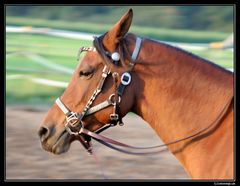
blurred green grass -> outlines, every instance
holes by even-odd
[[[62,38],[51,36],[36,34],[24,34],[8,33],[6,36],[7,53],[10,52],[17,52],[26,51],[36,53],[40,55],[57,58],[57,55],[60,61],[64,61],[66,64],[68,60],[76,61],[78,49],[82,46],[88,46],[93,45],[91,41],[82,40],[70,39]]]
[[[71,75],[55,71],[35,62],[22,53],[23,52],[36,54],[46,59],[57,64],[73,69],[75,69],[77,63],[77,55],[78,51],[81,46],[91,46],[93,42],[89,41],[72,39],[61,38],[36,34],[22,34],[6,33],[6,75],[22,74],[31,76],[32,77],[42,78],[59,81],[68,82],[70,81]],[[43,106],[47,106],[52,104],[56,98],[62,94],[65,88],[53,87],[45,85],[37,84],[27,79],[16,79],[12,80],[6,80],[6,104],[9,105],[23,104],[21,105]],[[208,50],[196,51],[189,51],[191,52],[216,63],[226,68],[233,68],[233,52],[225,50],[221,50],[207,49]],[[26,72],[16,70],[19,69],[29,69],[30,71]],[[15,55],[13,54],[17,52],[21,52]],[[31,72],[31,70],[36,70],[36,72]]]
[[[161,28],[147,27],[143,27],[132,25],[130,28],[130,32],[146,37],[152,38],[165,41],[182,42],[197,42],[202,43],[219,41],[223,40],[232,33],[213,32],[207,31],[195,31],[179,29],[169,29]],[[109,30],[113,25],[115,23],[109,24],[100,24],[88,22],[83,22],[77,21],[71,22],[55,20],[50,20],[31,18],[22,17],[6,16],[6,25],[23,26],[45,27],[49,28],[60,29],[83,32],[87,32],[95,34],[102,34]]]

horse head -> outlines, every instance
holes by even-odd
[[[55,154],[66,152],[69,148],[72,141],[79,140],[88,150],[90,146],[90,138],[84,134],[80,135],[74,135],[79,133],[83,128],[93,132],[99,131],[108,124],[108,126],[122,123],[121,119],[130,111],[134,104],[135,89],[133,84],[134,75],[130,75],[131,70],[138,55],[140,48],[140,41],[132,34],[127,34],[131,24],[133,15],[131,8],[110,30],[100,37],[95,37],[93,43],[93,47],[84,47],[80,48],[80,53],[85,52],[85,56],[81,60],[76,68],[68,85],[64,93],[60,96],[49,110],[38,132],[41,140],[42,148]],[[126,86],[131,82],[131,86]]]

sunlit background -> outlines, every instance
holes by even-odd
[[[77,63],[77,51],[82,46],[88,46],[92,45],[92,39],[91,35],[97,35],[105,33],[119,18],[122,14],[128,10],[129,6],[22,6],[6,6],[6,62],[6,98],[7,104],[16,104],[47,105],[51,104],[56,97],[62,93],[66,84],[62,83],[53,85],[50,80],[68,83],[71,74]],[[210,49],[209,47],[212,42],[222,42],[233,34],[233,6],[227,6],[140,6],[138,7],[133,7],[134,15],[132,26],[130,31],[141,37],[147,37],[168,42],[181,43],[187,43],[186,47],[179,44],[178,46],[183,48],[226,68],[233,68],[233,52],[231,48],[226,50],[222,49],[221,43],[214,45],[217,47]],[[74,32],[83,32],[89,34],[89,37],[79,36]],[[200,43],[203,47],[197,47]],[[65,31],[72,31],[67,34]]]

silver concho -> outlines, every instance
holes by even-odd
[[[111,57],[113,61],[119,61],[120,57],[120,56],[118,52],[115,52],[111,54]]]

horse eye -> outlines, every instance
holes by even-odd
[[[93,74],[93,70],[91,71],[80,71],[80,77],[88,77],[92,75]]]

